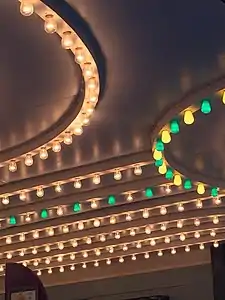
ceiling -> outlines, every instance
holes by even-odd
[[[0,141],[0,190],[1,196],[0,225],[0,268],[8,260],[25,263],[30,267],[42,273],[41,279],[48,285],[64,284],[85,280],[70,275],[68,268],[75,264],[79,273],[91,272],[90,280],[99,278],[92,263],[99,261],[101,273],[108,277],[116,277],[110,269],[114,264],[119,268],[127,268],[126,261],[133,261],[148,253],[157,257],[158,270],[162,264],[157,256],[174,257],[169,252],[175,249],[184,258],[191,249],[207,248],[213,243],[224,239],[223,191],[219,190],[222,198],[211,197],[209,185],[213,183],[206,177],[206,192],[203,196],[196,193],[196,169],[183,173],[184,164],[193,161],[196,153],[208,153],[209,157],[222,155],[221,147],[214,147],[214,142],[208,143],[206,132],[211,128],[210,142],[214,139],[213,131],[218,131],[218,141],[224,132],[218,130],[224,115],[218,104],[206,121],[197,111],[198,121],[191,127],[185,127],[181,134],[173,140],[166,152],[169,164],[194,181],[190,190],[175,185],[168,179],[158,173],[152,155],[153,140],[157,124],[163,124],[165,115],[184,103],[184,98],[192,92],[195,103],[199,101],[197,92],[203,86],[224,76],[225,68],[225,5],[220,1],[200,0],[196,2],[132,0],[69,0],[58,3],[52,0],[34,0],[35,13],[28,17],[20,15],[18,0],[2,0],[0,4],[0,31],[4,46],[0,50],[2,86],[0,85],[2,108],[0,115],[0,123],[2,130]],[[91,96],[85,92],[89,83],[86,79],[83,66],[73,54],[73,50],[66,50],[61,47],[62,26],[68,26],[76,35],[75,44],[84,42],[81,46],[88,51],[87,57],[96,65],[95,80],[99,79],[100,95],[89,125],[82,123],[83,135],[72,135],[73,143],[66,145],[65,137],[80,116],[87,115],[86,105],[90,108]],[[43,28],[44,20],[49,9],[58,21],[57,34],[47,34]],[[60,140],[62,149],[56,153],[51,150],[56,140]],[[211,89],[210,94],[212,103],[218,100],[217,89]],[[48,151],[48,159],[40,159],[39,155],[42,148]],[[33,158],[33,164],[27,167],[24,162],[30,153]],[[204,176],[209,175],[211,166],[207,155],[205,161],[209,164],[204,171]],[[62,273],[58,282],[54,273],[59,271],[60,266],[65,268]],[[16,163],[17,171],[9,172],[10,163]],[[190,139],[193,146],[191,152],[189,147]],[[212,172],[219,174],[216,166]],[[176,161],[177,150],[180,160]],[[49,267],[54,274],[48,274]],[[152,269],[149,263],[148,273]],[[81,180],[82,187],[73,189],[79,186]],[[77,258],[71,259],[73,253]],[[132,270],[125,274],[133,274]]]

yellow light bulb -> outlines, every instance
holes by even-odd
[[[83,48],[81,47],[77,47],[75,50],[75,61],[79,64],[83,63],[84,59],[85,59],[84,54]]]
[[[197,187],[197,193],[201,195],[205,193],[205,187],[203,183],[199,183]]]
[[[65,32],[64,32],[62,37],[61,44],[64,49],[71,49],[74,45],[74,37],[71,31],[67,31]]]
[[[225,105],[225,91],[223,91],[222,101]]]
[[[158,168],[158,172],[161,174],[165,174],[167,171],[167,167],[163,162],[163,165]]]
[[[20,6],[20,13],[24,16],[31,16],[34,12],[34,7],[32,3],[31,3],[27,0],[22,0]]]
[[[194,116],[191,110],[186,110],[184,113],[184,122],[185,124],[190,125],[194,123]]]
[[[153,157],[155,160],[159,160],[162,159],[162,152],[161,152],[156,149],[155,149],[153,153]]]
[[[174,185],[179,186],[182,184],[182,179],[180,175],[179,174],[175,174],[174,179],[173,181]]]
[[[56,32],[57,28],[57,24],[55,20],[54,21],[54,16],[50,14],[49,14],[45,16],[45,21],[44,28],[47,33],[51,34],[55,32]]]
[[[170,143],[171,140],[171,136],[169,131],[167,130],[163,130],[161,134],[161,139],[163,143]]]

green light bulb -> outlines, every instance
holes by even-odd
[[[77,203],[74,203],[73,207],[73,211],[76,212],[80,212],[81,210],[81,204],[79,202],[75,202]]]
[[[108,197],[108,204],[111,205],[115,205],[116,201],[116,200],[115,196],[111,195]]]
[[[161,139],[159,137],[156,142],[155,149],[156,147],[156,150],[160,151],[164,151],[164,145]]]
[[[160,160],[156,160],[155,162],[155,166],[158,167],[162,166],[163,165],[163,161],[161,158]]]
[[[212,109],[211,105],[210,100],[206,99],[203,99],[201,102],[201,108],[200,108],[202,113],[207,114],[209,114],[210,113]]]
[[[174,176],[173,170],[170,168],[168,168],[166,174],[165,173],[165,178],[169,180],[172,180]]]
[[[45,219],[49,217],[49,214],[47,209],[43,209],[42,211],[41,209],[40,217],[43,219]]]
[[[179,121],[176,119],[174,119],[170,121],[170,129],[171,133],[175,134],[179,133],[180,129]]]
[[[16,217],[14,216],[10,216],[9,219],[9,224],[12,225],[16,225],[17,223]]]
[[[153,195],[153,189],[149,187],[145,189],[145,194],[147,198],[151,198]]]
[[[211,190],[211,196],[213,197],[217,197],[218,195],[218,188],[217,187],[213,187]]]
[[[192,183],[190,179],[185,179],[184,184],[184,189],[186,189],[187,190],[192,188]]]

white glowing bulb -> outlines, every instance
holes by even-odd
[[[134,255],[132,255],[131,259],[134,260],[136,260],[136,256]]]
[[[213,244],[214,247],[217,248],[219,247],[219,245],[218,241],[215,241]]]
[[[9,235],[7,238],[6,236],[6,244],[11,244],[12,243],[12,239]]]
[[[39,263],[36,259],[34,262],[33,260],[33,264],[36,268],[39,264]]]
[[[37,197],[39,197],[40,198],[44,196],[44,189],[41,187],[40,187],[38,188],[37,189],[36,193]]]
[[[123,251],[127,251],[128,250],[128,246],[126,245],[127,244],[123,245],[123,249],[122,247]]]
[[[194,234],[194,236],[196,239],[200,238],[200,232],[196,231]]]
[[[139,242],[136,243],[136,248],[140,249],[142,246],[143,245]]]
[[[147,217],[148,219],[150,214],[148,209],[144,209],[142,214],[143,218],[147,219]]]
[[[37,249],[35,248],[32,249],[32,254],[36,255],[37,253]]]
[[[83,230],[84,228],[84,223],[81,221],[79,221],[78,224],[78,228],[79,230]]]
[[[63,250],[64,248],[64,243],[63,242],[59,242],[58,244],[58,248],[59,250]]]
[[[200,224],[200,221],[197,217],[194,221],[194,225],[197,226],[201,225]]]
[[[128,193],[126,197],[126,200],[129,202],[133,201],[133,195],[130,193]]]
[[[45,260],[45,264],[48,264],[46,265],[50,264],[51,260],[50,258],[46,258]]]
[[[91,79],[90,77],[87,83],[87,86],[89,90],[95,90],[97,87],[97,82],[95,77],[91,77]]]
[[[215,224],[215,225],[219,223],[219,219],[218,216],[214,216],[213,219],[213,224]]]
[[[86,263],[83,263],[82,266],[82,268],[86,268],[87,267]]]
[[[171,254],[176,254],[176,249],[174,248],[171,249]]]
[[[166,231],[167,229],[167,225],[168,224],[164,223],[163,224],[162,223],[160,227],[162,231]]]
[[[136,234],[136,233],[135,229],[131,229],[130,231],[130,235],[133,236],[137,235]]]
[[[59,270],[61,273],[64,272],[64,267],[62,265],[59,269]]]
[[[110,224],[115,224],[116,222],[116,217],[115,216],[111,216],[110,219]]]
[[[78,246],[78,244],[77,240],[72,240],[71,243],[74,248]]]
[[[200,250],[204,250],[205,247],[203,243],[202,242],[199,246],[199,248]]]
[[[52,274],[52,269],[50,267],[48,270],[48,274]]]
[[[41,274],[41,270],[38,270],[37,273],[38,276],[41,276],[42,272]]]
[[[74,271],[75,269],[75,265],[71,265],[70,268],[71,271]]]
[[[55,186],[55,192],[57,193],[61,193],[62,191],[62,187],[60,183],[57,183]]]
[[[17,171],[17,164],[15,160],[11,160],[9,163],[9,164],[8,168],[10,172],[14,172]]]
[[[172,242],[171,241],[170,237],[165,237],[164,242],[168,244],[168,243]]]
[[[95,261],[94,264],[95,267],[98,267],[99,266],[99,262],[97,261]]]
[[[90,95],[89,101],[92,103],[96,103],[98,99],[96,94],[91,94],[93,95]]]
[[[21,191],[19,195],[19,199],[22,201],[25,201],[27,197],[26,193],[23,191]]]
[[[26,236],[24,235],[26,234],[22,233],[19,235],[19,239],[21,242],[25,241]]]
[[[45,147],[41,147],[39,154],[40,159],[45,160],[48,158],[48,152],[46,148]]]
[[[128,222],[132,220],[132,217],[130,213],[126,214],[126,221],[128,221]]]
[[[190,247],[189,246],[185,246],[185,252],[190,252]]]
[[[215,230],[211,230],[210,232],[210,236],[215,237],[216,235],[216,231]]]
[[[90,123],[90,121],[89,117],[85,114],[84,113],[83,125],[86,126]]]
[[[53,152],[55,152],[56,153],[61,151],[61,143],[57,140],[53,142],[53,144],[52,148]]]
[[[97,185],[100,184],[101,180],[100,175],[99,174],[95,174],[93,178],[93,183]]]
[[[71,31],[67,31],[65,32],[64,32],[61,40],[61,44],[64,49],[71,49],[74,45],[74,37]]]
[[[170,185],[166,185],[164,188],[166,194],[167,194],[171,193],[171,189]]]
[[[75,260],[75,254],[73,253],[70,254],[70,259],[73,260]]]
[[[31,16],[34,12],[34,7],[32,3],[28,0],[22,0],[20,6],[20,13],[24,16]]]
[[[86,239],[86,243],[89,244],[93,243],[92,242],[92,241],[91,237],[87,237]]]
[[[50,236],[54,236],[54,228],[50,227],[48,230],[48,235]]]
[[[66,133],[65,131],[64,139],[63,140],[66,145],[68,145],[72,144],[73,140],[72,133],[68,131]]]
[[[221,203],[222,202],[220,197],[216,197],[215,196],[214,201],[216,205],[220,205]]]
[[[182,228],[183,226],[183,220],[178,220],[177,223],[177,228]]]
[[[161,256],[159,257],[163,256],[163,252],[161,250],[159,251],[158,252],[158,256]]]
[[[60,262],[64,261],[63,260],[63,256],[61,255],[57,257],[57,261]]]
[[[30,214],[26,214],[25,219],[26,222],[30,222],[31,220]]]
[[[80,180],[79,179],[75,179],[74,183],[74,187],[77,189],[80,189],[82,185]]]
[[[0,272],[3,272],[4,270],[4,266],[2,265],[0,265]]]
[[[8,258],[6,259],[11,259],[12,257],[12,253],[10,252],[8,252],[6,256]]]
[[[95,248],[95,254],[96,256],[100,256],[101,254],[101,250],[97,248],[96,250]]]
[[[120,232],[116,232],[115,235],[115,239],[120,239]]]
[[[46,245],[45,248],[45,250],[47,253],[51,251],[50,245]]]
[[[88,257],[88,252],[86,251],[83,252],[83,257],[86,258]]]
[[[34,239],[38,239],[39,237],[39,230],[38,232],[37,230],[33,232],[33,237]]]
[[[109,247],[107,248],[109,252],[109,253],[113,253],[114,252],[114,248],[113,247]]]
[[[177,208],[179,212],[183,212],[184,211],[184,207],[182,203],[179,203],[177,206]]]
[[[57,209],[57,214],[58,216],[62,216],[64,213],[63,207],[61,206],[60,205]]]
[[[145,228],[145,233],[147,234],[151,234],[151,228],[148,224]]]
[[[24,267],[27,267],[28,263],[25,261],[22,263]]]
[[[94,200],[92,200],[91,203],[91,207],[92,209],[96,209],[98,206],[98,202]]]
[[[138,176],[140,176],[142,173],[142,167],[139,165],[138,165],[134,167],[134,174]]]
[[[74,134],[78,136],[82,135],[83,131],[83,129],[81,125],[80,127],[76,127],[74,130]]]
[[[78,64],[82,64],[85,58],[84,56],[84,52],[82,47],[76,47],[75,50],[75,60]]]
[[[31,154],[27,154],[25,157],[25,165],[28,166],[28,167],[33,165],[33,158]]]
[[[66,225],[65,224],[62,228],[62,232],[64,233],[68,233],[69,231],[69,227]]]
[[[156,241],[153,239],[150,240],[150,245],[153,246],[157,245],[156,244]]]
[[[106,264],[109,265],[111,264],[111,260],[109,258],[106,260]]]
[[[199,199],[197,199],[196,202],[196,208],[200,208],[199,209],[203,207],[202,201]]]
[[[45,17],[45,21],[44,28],[47,33],[52,34],[55,32],[56,32],[57,28],[57,23],[52,14],[47,14]]]
[[[123,263],[124,262],[124,258],[122,257],[120,257],[119,260],[120,263]]]
[[[8,196],[4,196],[2,199],[2,204],[4,205],[8,205],[9,203],[9,197]]]
[[[163,207],[160,207],[160,214],[162,215],[166,215],[167,213],[167,208],[165,206],[161,206]]]
[[[144,258],[147,259],[150,257],[150,256],[148,252],[147,251],[144,255]]]
[[[179,237],[180,239],[180,241],[185,241],[186,237],[184,233],[181,233]]]
[[[91,63],[90,62],[86,62],[85,64],[84,62],[83,69],[83,73],[86,78],[89,78],[93,76],[93,68]]]
[[[122,176],[122,173],[118,170],[117,169],[114,173],[114,179],[118,181],[121,180]]]
[[[104,234],[101,234],[99,239],[100,239],[101,242],[105,242],[106,240],[106,238]]]

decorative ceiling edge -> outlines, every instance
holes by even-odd
[[[162,163],[159,167],[159,173],[165,174],[166,179],[168,170],[173,173],[172,178],[176,186],[182,184],[181,177],[191,182],[192,180],[197,186],[197,190],[200,194],[204,194],[205,190],[205,185],[211,186],[213,189],[217,189],[217,194],[219,189],[219,188],[224,186],[223,181],[218,179],[210,179],[203,175],[199,173],[197,175],[193,172],[188,171],[186,168],[180,165],[173,160],[171,155],[170,155],[167,150],[166,155],[163,154],[165,146],[163,145],[163,150],[157,151],[157,141],[163,144],[161,136],[164,131],[169,133],[169,137],[171,132],[168,124],[179,115],[184,113],[189,111],[193,119],[192,123],[186,123],[189,125],[193,123],[194,121],[193,113],[201,108],[196,108],[196,104],[199,99],[205,99],[214,92],[214,94],[220,92],[224,89],[225,83],[225,74],[219,77],[193,89],[185,94],[176,104],[171,107],[165,112],[162,115],[158,120],[153,127],[151,134],[152,147],[153,157],[155,157],[155,160],[162,160]],[[175,183],[175,176],[179,183]],[[158,152],[161,159],[157,158]],[[170,140],[165,143],[166,145],[171,140],[171,136]],[[160,168],[164,168],[161,171]]]
[[[101,82],[105,80],[105,61],[100,48],[90,29],[83,19],[70,7],[66,1],[50,1],[34,0],[28,4],[22,0],[18,0],[20,3],[20,11],[25,17],[29,17],[34,12],[43,19],[47,33],[52,34],[56,33],[62,38],[61,43],[63,48],[71,54],[75,56],[75,63],[78,64],[82,73],[82,80],[79,92],[75,97],[70,106],[60,119],[49,128],[37,136],[21,144],[4,150],[0,152],[0,167],[7,166],[11,172],[17,171],[17,162],[25,159],[25,165],[29,167],[33,164],[33,157],[39,154],[40,158],[44,160],[48,158],[47,150],[52,148],[53,152],[60,152],[63,140],[66,145],[72,144],[72,135],[80,135],[83,131],[82,127],[89,124],[89,120],[99,99],[100,93],[102,94],[104,89]],[[49,27],[52,31],[47,31]]]

